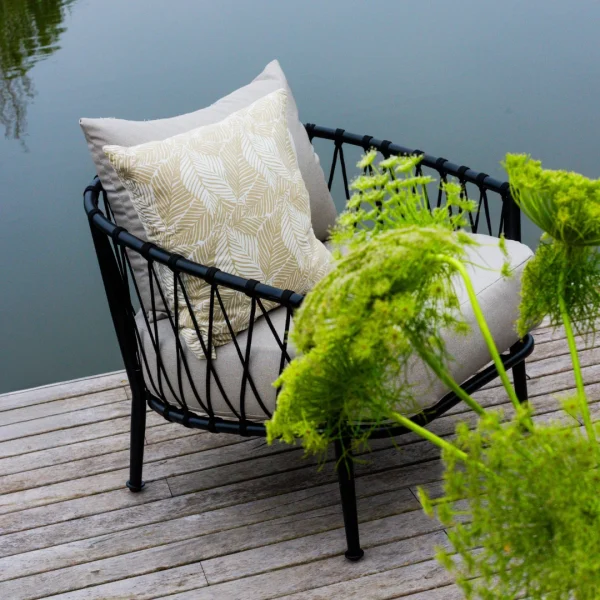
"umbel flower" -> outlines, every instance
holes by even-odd
[[[427,188],[433,181],[432,177],[412,174],[422,159],[421,155],[407,157],[393,156],[375,165],[376,151],[372,150],[363,157],[357,166],[365,172],[353,181],[351,187],[355,192],[349,201],[346,210],[338,218],[337,223],[332,235],[332,240],[338,249],[338,257],[341,249],[348,251],[375,237],[380,233],[406,226],[439,227],[453,231],[461,228],[467,225],[467,216],[476,210],[477,206],[474,201],[462,197],[460,184],[448,182],[442,186],[447,200],[444,206],[430,209]]]
[[[461,316],[453,281],[454,276],[462,277],[474,304],[475,313],[491,353],[509,389],[514,405],[518,403],[479,307],[465,267],[465,247],[475,244],[474,239],[457,229],[466,224],[466,215],[475,208],[474,203],[461,197],[460,186],[450,183],[445,185],[446,207],[429,210],[426,187],[432,180],[428,177],[411,175],[421,157],[393,157],[375,165],[376,152],[371,151],[357,165],[368,172],[351,184],[355,191],[332,236],[338,250],[336,267],[308,295],[296,316],[292,339],[300,354],[286,369],[276,383],[281,389],[275,413],[267,424],[268,440],[279,438],[291,444],[299,438],[307,452],[323,454],[332,440],[345,436],[352,437],[358,446],[366,444],[371,429],[391,420],[401,423],[444,447],[445,442],[416,426],[404,416],[420,412],[412,386],[407,380],[407,365],[419,356],[443,382],[479,414],[484,410],[450,377],[443,332],[465,333],[468,329]]]
[[[508,154],[504,162],[509,178],[512,195],[522,210],[544,233],[534,259],[528,263],[523,280],[523,299],[518,327],[521,333],[529,330],[548,315],[554,325],[562,325],[565,315],[581,335],[594,332],[600,309],[600,258],[596,249],[600,242],[600,180],[591,180],[577,173],[542,169],[541,162],[522,154]]]
[[[409,361],[417,352],[442,372],[447,359],[440,332],[443,328],[461,332],[465,326],[457,312],[459,304],[453,288],[448,283],[455,269],[449,262],[440,260],[439,256],[463,258],[463,244],[471,238],[439,227],[404,227],[383,233],[357,247],[339,260],[334,270],[320,282],[306,298],[295,319],[293,341],[301,354],[286,368],[277,384],[282,386],[275,413],[267,425],[269,439],[280,438],[289,443],[300,437],[307,452],[323,453],[332,440],[345,433],[360,441],[367,441],[369,427],[375,427],[392,418],[392,413],[415,414],[419,409],[404,375]]]
[[[507,154],[504,165],[508,173],[512,194],[524,213],[545,232],[533,259],[527,265],[523,276],[520,315],[517,325],[520,333],[528,331],[545,317],[549,317],[553,326],[564,326],[567,335],[581,412],[590,439],[595,438],[585,394],[574,334],[587,335],[595,333],[600,313],[600,255],[597,250],[600,240],[600,180],[591,180],[577,173],[542,169],[541,162],[522,154]]]
[[[533,160],[530,156],[523,154],[508,154],[505,159],[504,166],[508,174],[513,197],[527,217],[555,241],[570,246],[600,246],[600,180],[591,180],[578,173],[559,170],[543,170],[541,161]]]
[[[433,502],[421,491],[421,498],[428,514],[435,513],[448,532],[451,549],[438,548],[437,558],[452,573],[468,599],[501,600],[523,597],[535,600],[597,600],[600,596],[600,475],[594,444],[577,429],[558,422],[540,424],[526,434],[520,417],[503,424],[500,414],[487,414],[471,432],[464,423],[458,426],[456,444],[469,458],[462,461],[454,452],[444,451],[444,497]]]
[[[600,313],[600,267],[596,246],[600,241],[600,183],[574,173],[542,170],[541,163],[523,155],[507,155],[505,165],[510,178],[511,191],[524,213],[545,231],[533,259],[527,264],[523,278],[519,328],[524,332],[548,315],[555,326],[564,325],[567,336],[577,391],[575,396],[562,402],[569,428],[560,422],[547,423],[523,430],[523,414],[503,424],[500,415],[486,414],[472,432],[463,424],[457,428],[456,447],[444,451],[444,496],[433,502],[421,491],[424,506],[447,526],[453,553],[441,548],[438,555],[443,564],[451,571],[468,598],[501,599],[523,596],[535,600],[591,600],[600,598],[600,454],[597,441],[598,430],[592,423],[574,336],[574,327],[582,334],[593,332]],[[579,426],[579,417],[585,425],[585,434]]]

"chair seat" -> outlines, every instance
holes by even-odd
[[[480,245],[468,250],[469,259],[477,265],[468,267],[478,299],[492,334],[500,351],[505,351],[519,339],[514,324],[518,317],[521,276],[526,263],[534,254],[528,247],[520,243],[506,240],[512,277],[501,278],[500,270],[505,260],[496,238],[478,234],[473,236]],[[253,330],[249,371],[252,382],[247,382],[245,394],[245,419],[262,422],[268,418],[261,406],[261,402],[272,413],[276,404],[276,392],[271,383],[278,377],[281,359],[281,348],[264,316],[255,321]],[[176,339],[168,319],[157,321],[160,357],[163,366],[161,370],[162,394],[159,390],[157,360],[153,342],[142,314],[138,313],[136,319],[143,349],[148,361],[144,368],[150,392],[180,406],[181,394],[178,381]],[[467,336],[450,334],[445,337],[449,354],[455,358],[449,367],[456,381],[462,383],[490,362],[490,356],[477,325],[463,283],[457,279],[456,287],[464,318],[472,327]],[[239,418],[243,373],[243,368],[234,342],[217,347],[217,357],[212,362],[231,408],[212,375],[210,385],[211,405],[215,415],[226,418]],[[434,405],[449,391],[420,360],[415,360],[409,368],[407,379],[413,384],[417,405],[414,412]],[[181,339],[185,358],[197,393],[206,405],[207,401],[206,385],[208,361],[199,359],[189,351]],[[181,373],[181,387],[189,409],[200,414],[205,412],[197,401],[183,367]],[[285,327],[286,309],[278,308],[268,313],[273,326],[281,339]],[[241,353],[245,353],[247,334],[246,330],[236,337]],[[293,346],[288,343],[288,354],[292,359],[295,355]],[[154,336],[154,324],[150,331]],[[171,385],[166,384],[167,377]]]

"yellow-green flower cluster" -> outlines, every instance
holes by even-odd
[[[339,219],[332,238],[338,250],[336,267],[307,296],[295,319],[293,342],[301,354],[286,369],[277,383],[281,388],[275,413],[267,425],[269,440],[279,438],[291,444],[299,438],[308,453],[324,453],[331,441],[343,435],[351,435],[358,445],[366,443],[371,429],[388,421],[396,410],[406,416],[419,411],[412,387],[406,380],[407,364],[414,357],[421,356],[439,372],[446,370],[448,360],[442,335],[443,329],[464,333],[468,328],[459,315],[457,299],[451,279],[457,268],[442,257],[464,259],[466,246],[474,243],[473,238],[456,230],[466,223],[466,214],[476,206],[461,197],[460,185],[446,184],[447,208],[429,210],[426,189],[432,178],[412,175],[422,157],[392,157],[376,164],[376,153],[372,150],[357,165],[365,172],[351,184],[355,193]]]
[[[600,258],[596,248],[600,243],[600,180],[591,180],[578,173],[542,169],[542,163],[522,154],[507,154],[504,165],[509,176],[512,195],[525,215],[542,229],[544,233],[534,258],[527,264],[523,278],[522,299],[518,329],[523,335],[548,315],[554,326],[561,325],[566,316],[581,335],[594,332],[600,313]],[[561,308],[560,299],[565,303]]]
[[[380,232],[407,225],[416,225],[425,227],[436,226],[457,230],[467,225],[467,215],[477,209],[476,202],[462,197],[460,184],[453,182],[442,183],[446,199],[444,206],[429,209],[428,188],[434,181],[428,176],[414,174],[417,167],[422,160],[422,156],[393,156],[375,164],[376,152],[371,150],[357,165],[365,172],[352,182],[351,188],[355,192],[349,201],[346,211],[340,215],[332,236],[333,241],[341,248],[347,249],[360,246],[364,241],[378,235]]]
[[[504,165],[508,174],[513,197],[525,214],[548,235],[556,241],[572,246],[600,246],[600,180],[592,180],[578,173],[559,170],[543,170],[541,161],[534,160],[524,154],[507,154]]]
[[[435,513],[447,530],[453,552],[439,548],[438,559],[453,573],[468,599],[501,600],[523,596],[535,600],[551,598],[555,600],[596,600],[600,595],[600,475],[595,445],[577,429],[557,422],[544,424],[531,431],[525,429],[526,414],[503,424],[500,414],[487,414],[472,431],[464,423],[457,428],[457,446],[471,458],[467,461],[457,461],[455,453],[445,452],[444,498],[433,500],[422,490],[420,496],[428,513]]]
[[[366,442],[370,428],[379,426],[396,411],[405,415],[419,412],[411,385],[406,382],[407,363],[415,355],[424,355],[442,365],[448,363],[441,330],[465,331],[457,309],[459,305],[451,280],[455,269],[439,256],[464,258],[464,242],[471,242],[471,238],[442,227],[414,227],[405,226],[383,232],[352,250],[338,261],[335,269],[318,284],[306,298],[295,319],[293,342],[301,354],[286,369],[277,383],[282,386],[275,413],[267,425],[269,440],[280,438],[291,444],[299,437],[308,453],[323,453],[333,439],[350,434],[359,443]]]

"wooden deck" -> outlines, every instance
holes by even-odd
[[[174,600],[264,600],[278,597],[287,600],[378,600],[402,598],[413,600],[454,600],[462,597],[445,571],[432,559],[435,545],[446,544],[445,530],[422,513],[414,491],[419,484],[436,488],[442,471],[436,448],[410,435],[397,439],[402,448],[394,448],[391,440],[374,442],[374,451],[357,470],[362,542],[367,554],[358,564],[343,559],[344,536],[335,475],[331,462],[318,472],[312,460],[303,459],[301,451],[279,444],[269,448],[263,440],[197,432],[166,422],[153,413],[149,414],[145,470],[146,490],[134,495],[123,486],[127,478],[129,392],[124,374],[120,372],[0,396],[0,598],[7,600],[50,598],[65,600],[168,598]],[[528,367],[530,393],[541,419],[554,417],[557,406],[553,394],[573,387],[564,335],[542,328],[536,335],[537,347]],[[581,356],[590,397],[600,400],[600,348],[587,348]],[[464,407],[458,407],[430,426],[438,433],[451,436],[456,420],[465,417]],[[503,404],[506,399],[499,387],[488,387],[476,395],[487,406]]]

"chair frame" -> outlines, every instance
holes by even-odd
[[[281,350],[281,372],[290,358],[287,352],[287,340],[292,314],[302,304],[303,296],[290,290],[282,290],[193,262],[134,236],[116,224],[102,184],[97,177],[84,191],[84,204],[114,327],[132,392],[130,459],[130,477],[126,484],[132,492],[140,492],[144,486],[142,476],[146,414],[146,405],[168,420],[188,427],[247,436],[266,436],[264,423],[246,418],[245,407],[248,388],[252,389],[267,418],[271,415],[262,402],[253,382],[250,366],[254,317],[260,313],[265,318]],[[311,141],[318,139],[332,141],[335,147],[327,184],[331,190],[339,163],[346,199],[350,197],[343,147],[353,146],[365,150],[375,148],[385,157],[392,155],[423,155],[415,174],[423,174],[424,168],[434,171],[441,182],[437,191],[437,206],[443,206],[446,198],[441,183],[453,176],[460,183],[464,197],[469,197],[470,188],[475,187],[478,197],[478,213],[470,218],[471,232],[484,228],[494,236],[488,194],[496,194],[502,203],[496,236],[503,233],[507,239],[521,241],[520,209],[510,194],[509,184],[473,170],[430,155],[369,136],[307,124],[306,129]],[[151,308],[144,306],[130,262],[131,253],[141,254],[147,264],[152,289],[155,285],[166,307],[166,297],[156,273],[156,264],[173,271],[174,310],[166,309],[172,332],[178,332],[178,307],[181,300],[191,309],[185,286],[185,277],[200,277],[211,286],[211,319],[208,332],[201,332],[195,322],[195,328],[206,357],[207,381],[204,399],[192,382],[181,339],[175,334],[177,353],[177,382],[170,381],[161,363],[160,342],[153,317],[156,310],[153,291]],[[227,315],[220,298],[219,288],[228,288],[248,295],[252,304],[246,347],[242,348],[234,341],[243,371],[237,410],[225,393],[225,398],[236,418],[221,418],[212,410],[210,382],[212,378],[224,394],[210,356],[213,313],[220,309],[228,323]],[[346,558],[358,561],[364,553],[360,545],[353,464],[350,459],[351,435],[334,445],[347,545]],[[503,357],[505,368],[512,368],[516,392],[521,403],[527,401],[527,379],[524,360],[533,352],[533,337],[528,335],[513,346]],[[149,365],[135,318],[134,302],[140,303],[155,351],[157,382],[150,374]],[[435,404],[412,418],[419,425],[426,425],[461,401],[451,391]],[[497,377],[498,373],[493,365],[485,368],[462,384],[464,390],[472,394]],[[275,331],[265,307],[266,301],[286,309],[285,330],[281,336]],[[397,436],[409,432],[405,427],[382,427],[370,430],[371,437]],[[183,389],[187,376],[187,385],[202,408],[202,414],[190,410]],[[166,385],[176,399],[176,404],[167,400]],[[103,209],[98,206],[102,197]]]

